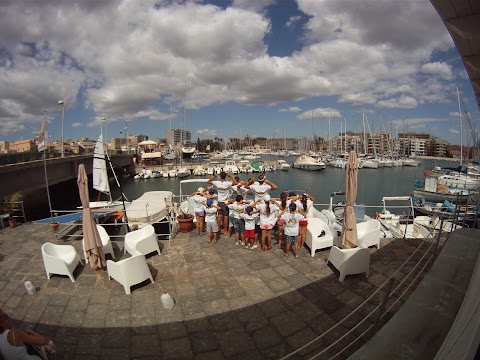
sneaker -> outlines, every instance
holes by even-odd
[[[249,244],[244,246],[247,248],[245,249],[251,249],[251,245]]]
[[[242,240],[241,245],[245,245],[246,246],[245,242],[243,241]]]
[[[240,241],[236,241],[236,245],[239,245],[240,243]]]
[[[255,243],[251,248],[253,249],[257,249],[258,247],[257,243],[256,245]]]
[[[205,235],[206,233],[206,231],[203,231],[201,235]]]

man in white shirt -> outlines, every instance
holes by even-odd
[[[222,172],[219,174],[216,173],[206,183],[213,185],[217,191],[217,197],[218,205],[220,208],[218,218],[218,226],[220,227],[222,219],[223,219],[224,234],[228,234],[228,220],[229,210],[226,204],[233,190],[231,185],[237,185],[237,182],[231,173]],[[225,177],[230,176],[231,181],[227,181]],[[220,180],[215,180],[219,175],[220,175]]]

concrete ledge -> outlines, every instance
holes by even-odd
[[[462,304],[476,266],[480,251],[480,229],[459,229],[452,234],[429,272],[406,302],[390,321],[378,331],[372,339],[350,357],[351,360],[382,359],[434,359],[443,343],[452,326]]]

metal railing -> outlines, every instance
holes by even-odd
[[[375,297],[383,293],[384,295],[374,308],[348,331],[322,350],[308,359],[315,359],[325,354],[335,346],[348,337],[348,343],[332,356],[328,357],[329,360],[333,360],[348,350],[351,349],[358,340],[366,337],[369,339],[375,334],[379,327],[381,322],[389,314],[394,311],[394,307],[399,301],[404,299],[407,293],[417,282],[421,276],[426,274],[427,268],[432,265],[437,255],[437,251],[442,233],[441,228],[435,241],[431,239],[423,239],[414,251],[394,273],[387,279],[366,299],[350,313],[330,328],[314,339],[280,359],[287,359],[300,352],[324,338],[325,336],[343,324],[362,309],[366,308],[366,305],[375,302]],[[402,269],[412,265],[411,261],[415,256],[419,256],[418,260],[403,278],[401,279]],[[369,326],[359,335],[355,335],[354,331],[369,320]]]

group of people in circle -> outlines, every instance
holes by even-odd
[[[278,189],[277,185],[268,180],[264,174],[260,174],[257,179],[251,178],[247,181],[240,181],[239,177],[226,172],[222,172],[213,176],[208,180],[209,188],[205,189],[201,187],[191,195],[193,201],[196,220],[196,230],[198,235],[207,234],[208,243],[217,242],[222,229],[225,235],[230,238],[235,234],[236,245],[243,245],[248,249],[256,249],[260,246],[263,251],[272,249],[272,231],[276,225],[278,229],[278,236],[275,246],[281,249],[282,241],[286,241],[285,256],[289,255],[292,245],[295,257],[298,258],[298,249],[304,245],[307,231],[307,214],[316,199],[306,193],[298,195],[294,192],[287,193],[282,192],[278,198],[271,197],[269,192]]]

